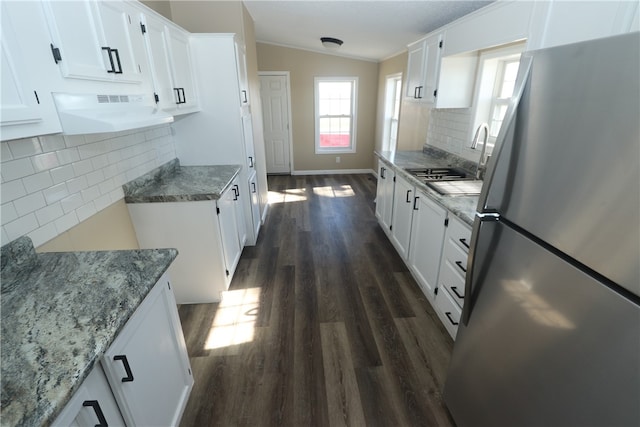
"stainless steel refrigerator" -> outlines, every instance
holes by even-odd
[[[522,56],[516,92],[507,112],[481,194],[473,230],[466,285],[466,299],[443,394],[446,403],[458,426],[640,426],[640,74],[640,33],[636,33],[530,52]]]

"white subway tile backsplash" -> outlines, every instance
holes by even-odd
[[[83,160],[76,162],[73,163],[74,173],[75,171],[76,176],[78,176],[90,173],[94,170],[90,160],[86,159],[87,160]]]
[[[49,187],[53,185],[53,181],[49,172],[47,171],[33,175],[27,176],[22,180],[26,189],[28,193],[33,193],[38,191]]]
[[[17,212],[19,216],[23,216],[27,214],[35,211],[47,205],[42,192],[37,192],[18,199],[13,202]]]
[[[85,204],[76,209],[76,211],[79,221],[81,222],[87,219],[93,215],[97,212],[93,201],[90,202]]]
[[[64,213],[60,203],[56,203],[45,207],[35,212],[39,225],[42,226],[56,220],[64,215]]]
[[[17,199],[26,195],[27,193],[22,180],[15,180],[11,181],[2,183],[1,193],[2,202],[8,202]]]
[[[1,183],[2,211],[0,217],[2,225],[3,244],[22,235],[29,235],[37,247],[124,197],[121,185],[175,158],[175,148],[170,126],[164,125],[160,127],[103,134],[79,135],[47,135],[21,140],[9,141],[1,144]]]
[[[9,242],[16,239],[31,232],[39,227],[36,217],[34,213],[30,213],[4,225],[3,227],[6,232]]]
[[[68,213],[82,206],[84,202],[81,193],[75,193],[61,200],[60,204],[64,213]]]
[[[61,217],[54,222],[58,234],[61,234],[79,223],[78,218],[74,211]]]
[[[5,230],[5,227],[3,226],[1,227],[0,240],[0,244],[3,245],[4,245],[10,242],[10,240]]]
[[[66,147],[63,135],[45,135],[40,137],[39,137],[43,152],[51,152],[65,149]]]
[[[3,224],[14,220],[18,218],[18,214],[13,203],[9,202],[1,205],[1,209],[0,214]]]
[[[35,138],[28,138],[9,141],[7,142],[12,154],[14,159],[32,156],[43,152],[38,138],[34,137]]]
[[[6,162],[3,162],[0,170],[3,178],[6,181],[10,181],[24,177],[33,174],[34,170],[30,158],[21,158],[23,159],[14,160]]]
[[[44,196],[46,200],[47,204],[52,204],[66,197],[69,193],[67,187],[65,183],[62,183],[55,185],[44,190],[43,191]]]
[[[65,181],[73,179],[75,175],[72,165],[66,165],[52,169],[51,169],[50,173],[53,181],[53,184],[57,184]],[[70,192],[74,192],[71,189]]]
[[[7,143],[4,143],[0,144],[0,160],[3,162],[11,160],[13,160],[13,156]]]
[[[42,154],[31,157],[32,163],[36,172],[39,172],[51,169],[56,167],[60,164],[58,160],[57,156],[55,152],[51,152]]]
[[[58,233],[54,223],[49,223],[45,225],[29,233],[28,232],[28,237],[32,240],[34,247],[37,247],[56,237]]]
[[[76,148],[67,149],[56,151],[56,154],[61,165],[76,162],[80,160],[80,157]]]

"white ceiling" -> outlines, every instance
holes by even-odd
[[[321,0],[243,0],[254,21],[257,41],[375,61],[386,59],[406,49],[407,44],[436,29],[454,20],[486,5],[492,1],[380,0]],[[345,42],[337,52],[327,51],[321,46],[320,37],[335,37]]]

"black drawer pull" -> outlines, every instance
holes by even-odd
[[[460,295],[457,291],[457,287],[453,286],[452,288],[451,286],[451,289],[458,298],[463,299],[464,299],[464,295]]]
[[[458,324],[458,322],[455,322],[451,317],[451,312],[445,312],[445,314],[448,319],[451,323],[452,325],[457,326]]]
[[[386,169],[387,168],[381,167],[380,170],[380,176],[382,179],[386,179],[385,173],[384,173]]]
[[[256,183],[254,182],[251,183],[252,189],[252,193],[256,193],[257,189],[256,191]]]
[[[461,261],[456,261],[455,263],[465,274],[467,271],[467,270],[463,265]]]
[[[114,52],[116,56],[116,61],[118,66],[118,70],[114,72],[117,74],[121,74],[123,73],[120,59],[118,49],[111,49],[111,52]]]
[[[134,380],[130,366],[127,359],[126,355],[117,355],[113,357],[114,361],[122,361],[127,376],[121,379],[122,382],[133,382]]]
[[[95,425],[95,427],[108,427],[108,424],[97,400],[87,400],[83,402],[83,406],[86,407],[92,407],[98,419],[98,424]]]
[[[116,73],[115,65],[113,59],[112,53],[112,49],[109,47],[103,47],[100,49],[107,51],[109,58],[111,69],[106,71],[109,73]]]
[[[417,206],[418,206],[417,203],[419,199],[419,196],[418,196],[414,197],[413,211],[414,210],[419,210]]]
[[[462,245],[468,249],[470,248],[469,244],[466,243],[466,239],[464,238],[460,238],[459,240]]]
[[[413,190],[407,190],[406,197],[406,203],[411,203],[411,200],[410,195],[412,191]]]
[[[249,158],[249,163],[250,161],[249,167],[252,168],[254,167],[254,163],[253,158],[252,156],[247,157]]]

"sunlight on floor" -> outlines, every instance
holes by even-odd
[[[255,329],[255,323],[258,312],[261,288],[250,288],[238,290],[224,292],[222,300],[219,305],[205,344],[205,350],[211,350],[249,342],[253,341]]]
[[[339,185],[341,186],[336,186],[314,187],[313,190],[315,195],[333,198],[352,197],[356,195],[350,185]]]
[[[307,200],[306,193],[306,189],[288,189],[290,190],[278,191],[269,191],[268,194],[269,204],[285,203],[292,202],[305,201]]]

